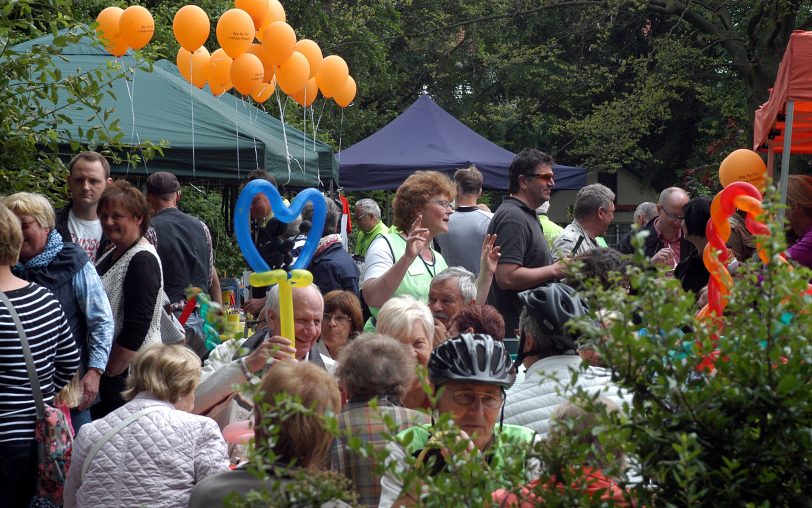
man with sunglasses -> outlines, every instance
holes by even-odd
[[[686,191],[677,187],[670,187],[661,192],[657,206],[658,215],[642,229],[649,232],[644,241],[644,253],[653,263],[667,266],[673,269],[680,262],[689,256],[695,249],[691,243],[684,238],[682,233],[683,209],[688,202],[690,198]],[[618,245],[618,249],[621,253],[630,254],[634,252],[631,242],[631,235],[626,235]]]
[[[449,413],[460,430],[458,438],[469,442],[467,457],[471,453],[479,453],[492,469],[498,472],[500,465],[513,460],[524,460],[523,454],[529,449],[535,438],[535,432],[523,427],[501,423],[501,416],[506,390],[515,382],[515,371],[503,343],[483,334],[466,334],[445,341],[432,352],[428,365],[429,377],[437,394],[435,411],[440,414]],[[451,472],[453,461],[450,450],[441,448],[442,436],[432,435],[432,425],[419,425],[398,433],[398,440],[405,446],[389,445],[390,459],[397,466],[388,468],[381,481],[382,491],[379,506],[384,507],[418,504],[420,494],[404,488],[402,481],[405,472],[407,454],[417,458],[414,468],[425,467],[427,475],[433,476],[443,471]]]
[[[488,227],[488,234],[497,234],[496,243],[501,249],[501,256],[498,263],[488,302],[504,316],[506,336],[515,337],[521,305],[518,298],[519,292],[562,277],[565,265],[561,262],[554,262],[535,211],[540,205],[549,200],[554,185],[553,158],[547,154],[535,149],[526,148],[515,157],[509,168],[509,197],[504,200],[495,213]]]

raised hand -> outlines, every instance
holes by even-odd
[[[418,215],[416,219],[413,223],[406,237],[407,244],[406,249],[406,254],[412,259],[416,258],[425,247],[428,237],[430,231],[426,228],[422,227],[422,215]]]

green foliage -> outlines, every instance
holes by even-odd
[[[768,266],[746,265],[737,273],[721,331],[710,321],[696,321],[694,298],[682,292],[676,280],[652,276],[649,270],[634,267],[628,272],[634,296],[624,296],[620,292],[595,289],[590,299],[591,308],[603,310],[605,328],[582,322],[582,330],[602,356],[602,360],[613,372],[615,381],[634,397],[621,423],[608,429],[628,436],[624,449],[642,478],[633,490],[642,505],[689,506],[723,503],[738,506],[750,503],[757,505],[798,506],[810,504],[812,397],[806,383],[812,373],[808,332],[812,327],[809,309],[810,297],[804,294],[810,273],[778,261],[777,254],[784,251],[782,225],[773,224],[765,246],[773,262]],[[718,347],[720,356],[712,373],[698,367],[703,357]]]
[[[95,34],[86,26],[77,24],[71,16],[73,3],[60,0],[38,2],[24,1],[0,1],[0,103],[0,194],[24,190],[42,193],[53,199],[58,206],[65,197],[66,168],[61,158],[84,149],[99,149],[118,161],[121,156],[135,163],[142,157],[153,157],[161,148],[148,142],[138,149],[139,155],[128,153],[121,141],[123,136],[112,110],[106,110],[98,105],[104,94],[110,93],[106,86],[114,80],[123,78],[128,70],[114,64],[102,69],[65,75],[50,64],[69,45],[76,43],[85,35],[95,39]],[[72,121],[67,112],[78,107],[85,109],[99,121],[92,127],[78,132],[78,138],[72,137],[67,130]],[[34,46],[30,51],[15,51],[12,46],[43,35],[53,35],[53,43]],[[64,34],[58,33],[64,28],[72,28]]]

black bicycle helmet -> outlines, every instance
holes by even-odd
[[[575,290],[566,284],[558,283],[550,283],[518,294],[530,314],[535,318],[545,336],[553,340],[559,350],[573,349],[577,350],[576,335],[569,331],[566,326],[569,320],[583,316],[587,313],[587,307]]]
[[[496,341],[489,335],[464,333],[445,341],[432,352],[428,365],[429,377],[432,383],[439,386],[451,381],[468,382],[496,385],[506,389],[514,383],[516,375],[512,365],[511,359],[502,342]]]

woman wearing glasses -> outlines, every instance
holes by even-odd
[[[324,295],[324,311],[321,328],[321,335],[315,345],[316,350],[323,355],[335,360],[344,346],[363,330],[363,321],[360,303],[356,295],[350,291],[334,290]]]
[[[388,467],[381,481],[382,491],[379,506],[383,507],[420,504],[421,487],[413,483],[404,485],[407,456],[416,456],[414,468],[425,468],[421,479],[435,476],[442,472],[453,472],[457,459],[466,460],[472,454],[476,454],[490,466],[491,475],[483,475],[482,491],[489,491],[500,482],[500,471],[513,470],[516,465],[525,463],[526,454],[535,438],[535,433],[530,429],[516,425],[501,424],[500,417],[506,391],[515,381],[515,370],[502,342],[494,341],[490,336],[477,334],[462,334],[443,343],[432,352],[428,365],[429,377],[434,386],[437,396],[435,408],[436,412],[450,414],[459,430],[456,436],[446,436],[433,430],[431,425],[414,426],[398,434],[398,441],[404,445],[389,445],[389,460],[399,464],[395,467]],[[456,452],[443,444],[455,437],[468,443],[464,456],[456,457],[460,447],[453,447]]]
[[[431,279],[447,267],[446,262],[440,254],[432,248],[432,241],[437,236],[448,232],[448,221],[453,212],[451,202],[455,196],[455,186],[448,177],[436,171],[416,171],[397,190],[393,203],[394,218],[392,232],[380,235],[372,242],[367,253],[362,292],[373,316],[364,329],[372,333],[380,307],[393,296],[410,295],[423,302],[427,301]]]

